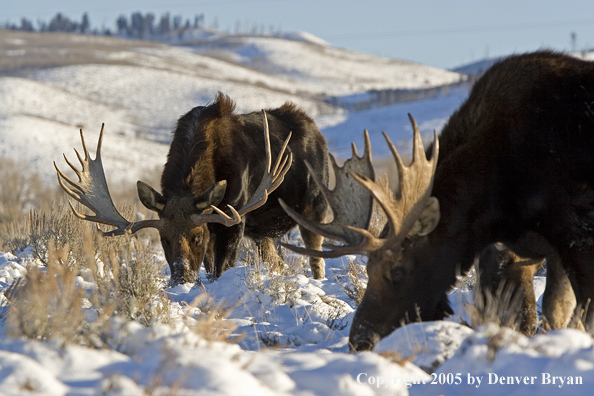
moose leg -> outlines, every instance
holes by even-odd
[[[576,307],[574,313],[577,319],[582,318],[585,330],[590,332],[594,330],[594,271],[589,262],[581,262],[581,266],[576,268],[574,267],[569,269],[569,278],[575,293],[576,303]]]
[[[206,273],[210,274],[214,274],[214,251],[215,239],[214,235],[211,235],[211,236],[208,243],[206,253],[204,259],[204,264]]]
[[[308,205],[305,208],[303,215],[309,219],[322,223],[328,214],[328,208],[325,200],[321,194],[320,194]],[[323,237],[308,230],[304,227],[300,225],[299,227],[304,244],[306,248],[322,251]],[[313,278],[316,279],[320,279],[325,278],[325,263],[324,259],[310,256],[309,260]]]
[[[266,263],[269,270],[276,270],[280,268],[284,265],[284,261],[279,254],[273,239],[271,238],[264,238],[257,241],[256,242],[261,260]]]
[[[576,300],[571,283],[568,278],[563,267],[559,256],[555,254],[547,257],[547,263],[546,286],[543,297],[542,308],[543,315],[546,319],[545,326],[545,330],[564,328],[569,324],[576,305]]]
[[[520,313],[520,317],[521,321],[520,326],[520,331],[524,334],[530,336],[535,335],[538,325],[538,319],[536,299],[534,289],[534,277],[537,271],[542,265],[543,260],[536,260],[535,264],[526,266],[519,269],[519,274],[520,285],[518,292],[522,293],[522,309]]]
[[[534,276],[543,263],[543,258],[546,257],[547,262],[553,261],[560,265],[559,257],[557,251],[548,243],[544,237],[536,233],[528,232],[518,239],[511,250],[499,250],[499,255],[505,256],[499,264],[504,278],[500,280],[507,282],[510,285],[512,292],[520,298],[522,302],[521,310],[519,314],[520,320],[520,329],[523,334],[530,336],[534,335],[538,326],[538,318],[536,300],[534,290]],[[549,282],[547,277],[547,289],[555,285],[556,281]],[[499,285],[494,285],[495,290]]]
[[[299,226],[302,238],[306,247],[310,249],[322,250],[323,237],[314,233],[313,233],[301,226]],[[310,257],[310,266],[312,273],[314,279],[320,279],[325,278],[325,263],[324,259],[320,258]]]
[[[214,274],[215,278],[219,278],[227,269],[234,267],[239,255],[240,244],[244,234],[245,223],[243,222],[231,227],[227,227],[216,225],[212,226],[211,236],[214,231],[215,236],[214,249]]]

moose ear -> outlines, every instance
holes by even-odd
[[[437,226],[439,222],[440,218],[440,212],[439,203],[438,199],[434,197],[430,197],[427,202],[425,207],[423,211],[415,223],[412,229],[408,234],[407,238],[413,238],[419,236],[425,236],[432,232]]]
[[[198,210],[203,211],[211,206],[217,206],[223,199],[225,195],[227,183],[225,179],[216,183],[207,190],[201,194],[196,198],[195,205]]]
[[[150,186],[142,181],[137,181],[137,189],[139,198],[143,205],[150,210],[158,212],[161,212],[165,206],[166,200],[160,193],[156,191]]]

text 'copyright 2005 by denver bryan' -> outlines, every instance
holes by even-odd
[[[482,385],[492,386],[493,385],[523,385],[527,386],[542,385],[555,386],[561,388],[564,386],[577,385],[583,385],[583,380],[581,376],[556,376],[550,373],[541,373],[540,375],[528,376],[517,376],[501,375],[494,373],[490,373],[474,376],[470,374],[454,373],[435,373],[431,374],[431,381],[412,376],[395,376],[390,378],[368,375],[368,373],[359,373],[356,379],[359,384],[367,384],[378,388],[392,386],[405,385],[408,389],[413,385],[429,384],[436,385],[453,385],[474,386],[478,388]]]

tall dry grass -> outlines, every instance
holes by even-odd
[[[0,163],[9,165],[0,168],[0,205],[6,221],[0,222],[0,246],[3,251],[17,252],[26,248],[35,260],[27,266],[27,274],[2,292],[9,302],[3,311],[9,335],[40,340],[53,340],[62,344],[73,343],[100,348],[113,342],[113,327],[133,319],[147,327],[156,323],[173,324],[181,311],[171,302],[166,293],[167,279],[162,270],[166,263],[158,258],[158,232],[141,232],[134,236],[102,237],[95,224],[80,219],[73,214],[63,193],[58,200],[56,189],[38,184],[39,176],[22,164],[6,161]],[[186,321],[187,326],[208,341],[235,340],[231,335],[236,328],[225,319],[230,312],[229,308],[217,305],[205,293],[194,303],[201,306],[201,314]],[[152,216],[138,201],[127,199],[137,195],[133,184],[125,188],[114,189],[118,209],[127,219]],[[149,172],[143,180],[158,186],[158,172]],[[77,206],[77,211],[86,212],[85,207]],[[35,182],[35,189],[27,186]]]

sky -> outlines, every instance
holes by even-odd
[[[431,0],[402,1],[396,0],[257,0],[104,0],[100,1],[78,0],[0,0],[0,25],[7,21],[19,23],[22,16],[34,22],[41,20],[48,21],[59,12],[73,20],[80,21],[83,13],[87,11],[92,27],[114,28],[116,18],[120,15],[130,16],[133,12],[152,12],[158,18],[166,12],[193,20],[194,15],[204,14],[205,24],[230,32],[251,30],[255,26],[263,30],[303,31],[313,34],[338,47],[449,69],[488,57],[495,57],[547,48],[558,50],[581,50],[594,48],[594,0],[555,1],[549,0],[499,0],[495,1]]]

